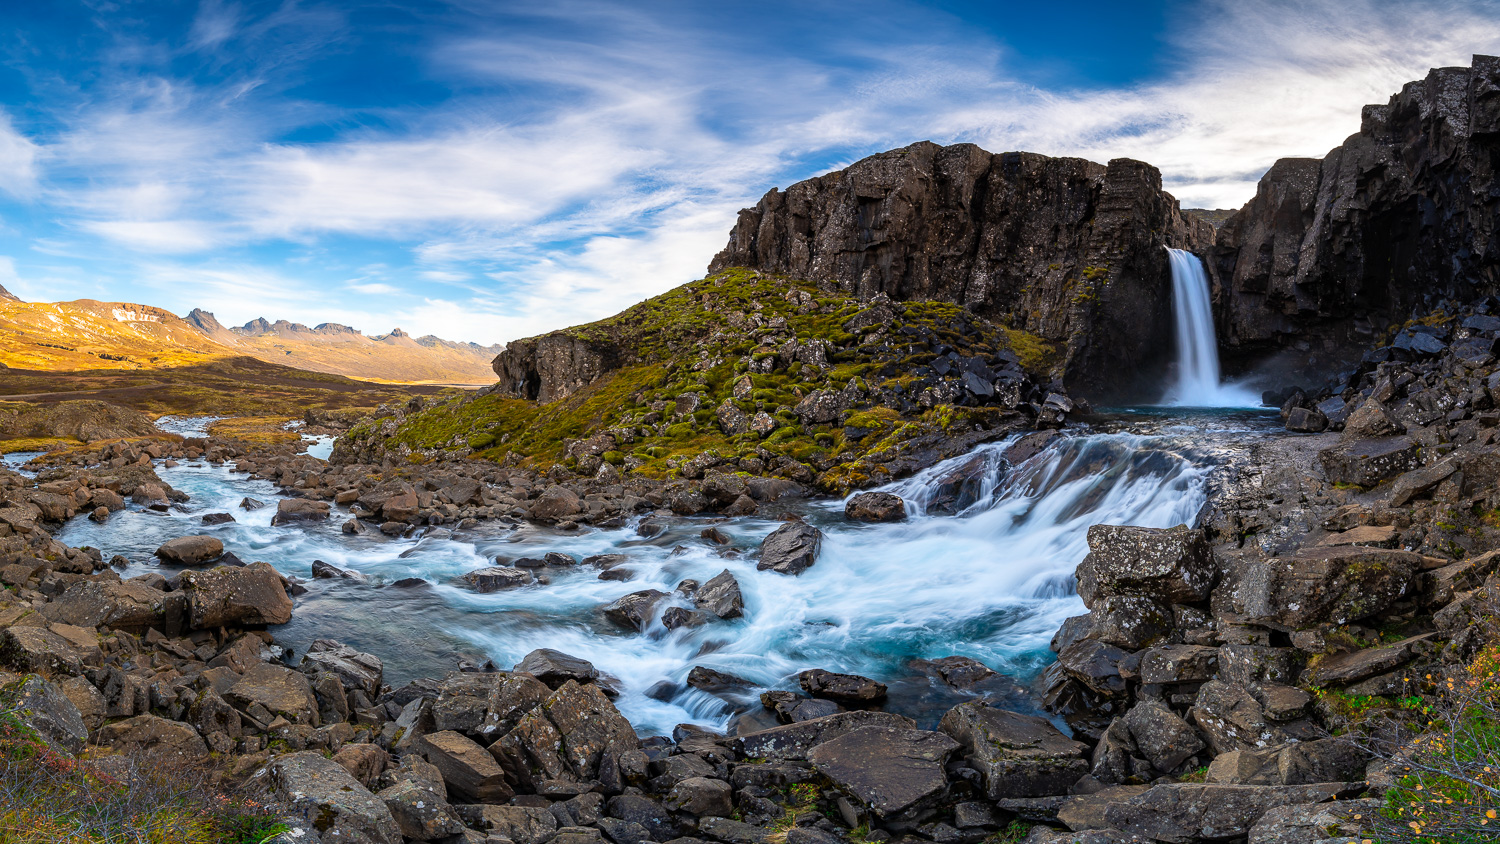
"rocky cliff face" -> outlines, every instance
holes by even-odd
[[[1256,197],[1222,226],[1208,260],[1214,279],[1220,338],[1230,358],[1245,358],[1279,349],[1295,350],[1302,363],[1325,364],[1344,351],[1371,346],[1394,325],[1452,302],[1467,302],[1495,291],[1500,283],[1500,179],[1500,59],[1476,55],[1472,68],[1435,68],[1424,80],[1408,84],[1386,104],[1365,107],[1360,131],[1322,159],[1283,159],[1261,179]]]
[[[1070,388],[1095,396],[1118,391],[1121,372],[1148,374],[1171,353],[1171,289],[1166,247],[1204,250],[1214,239],[1211,225],[1183,215],[1175,199],[1161,190],[1160,172],[1145,163],[1119,158],[1106,166],[1075,158],[1055,158],[1029,153],[992,154],[968,143],[946,147],[924,142],[861,160],[848,168],[767,193],[756,207],[742,211],[726,248],[714,258],[709,270],[745,266],[814,281],[866,299],[882,292],[897,300],[941,300],[962,305],[979,314],[1063,347],[1057,369]]]

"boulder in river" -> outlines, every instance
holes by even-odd
[[[887,690],[885,685],[869,678],[856,675],[836,673],[821,669],[813,669],[799,673],[799,684],[811,696],[835,701],[841,703],[857,705],[866,705],[875,703],[885,698]]]
[[[329,516],[331,507],[327,502],[308,499],[284,499],[278,502],[277,511],[272,520],[272,525],[282,525],[302,521],[317,521],[326,520]]]
[[[669,596],[665,593],[651,588],[628,594],[603,607],[602,611],[606,618],[620,626],[642,631],[651,623],[656,605]]]
[[[743,599],[739,584],[732,574],[726,569],[703,584],[693,595],[693,602],[699,609],[712,613],[722,619],[733,619],[743,616]]]
[[[898,496],[889,493],[876,491],[860,493],[850,498],[845,507],[845,518],[854,521],[877,522],[892,522],[904,520],[907,514],[904,500]]]
[[[293,605],[287,594],[280,574],[269,563],[257,562],[241,568],[220,566],[206,571],[185,573],[182,578],[183,589],[188,599],[191,627],[201,630],[225,626],[256,626],[284,624],[291,620]]]
[[[550,688],[556,690],[570,680],[582,683],[589,683],[598,679],[599,673],[593,664],[583,659],[553,649],[541,648],[528,653],[512,670],[518,672],[531,674]]]
[[[204,535],[195,535],[175,538],[164,543],[155,551],[155,555],[165,563],[180,566],[192,566],[207,562],[220,556],[224,550],[223,542],[213,537]]]
[[[814,564],[821,548],[822,532],[815,527],[799,521],[784,524],[766,537],[761,544],[759,561],[757,565],[758,570],[771,570],[782,574],[799,575]]]
[[[521,569],[498,566],[493,566],[465,573],[461,579],[477,592],[488,593],[525,585],[531,582],[531,574]]]

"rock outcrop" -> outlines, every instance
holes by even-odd
[[[863,159],[847,168],[767,193],[755,207],[742,211],[726,248],[713,259],[710,271],[741,265],[824,283],[865,299],[883,293],[896,300],[937,300],[960,304],[979,314],[1066,347],[1060,371],[1069,387],[1091,395],[1117,391],[1120,371],[1153,371],[1171,349],[1160,340],[1171,335],[1171,282],[1166,247],[1204,249],[1214,237],[1212,225],[1181,213],[1176,200],[1162,190],[1159,171],[1142,162],[1119,158],[1107,164],[1018,152],[991,154],[971,144],[944,146],[923,142]]]
[[[1254,199],[1222,225],[1207,262],[1214,280],[1219,337],[1231,357],[1243,358],[1281,349],[1294,351],[1299,361],[1329,374],[1346,351],[1375,345],[1390,325],[1405,322],[1414,312],[1440,309],[1446,299],[1467,302],[1494,292],[1500,283],[1500,208],[1493,198],[1500,189],[1495,163],[1500,153],[1500,58],[1475,55],[1472,68],[1434,68],[1424,80],[1409,83],[1386,104],[1365,106],[1360,131],[1322,159],[1282,159],[1263,176]]]

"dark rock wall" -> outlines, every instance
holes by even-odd
[[[1500,211],[1500,58],[1476,56],[1472,68],[1435,68],[1424,80],[1410,83],[1387,104],[1366,106],[1360,131],[1322,159],[1282,159],[1262,178],[1255,198],[1221,226],[1208,262],[1214,281],[1220,341],[1230,359],[1244,360],[1276,350],[1289,350],[1302,363],[1316,366],[1380,340],[1391,326],[1450,302],[1465,302],[1496,291],[1500,283],[1500,244],[1495,231]]]
[[[847,168],[768,193],[755,207],[742,211],[726,248],[712,260],[710,271],[738,265],[813,280],[865,298],[883,292],[897,300],[946,300],[1063,346],[1059,371],[1070,388],[1092,396],[1116,393],[1130,375],[1154,382],[1171,351],[1171,288],[1166,246],[1204,251],[1214,239],[1211,225],[1182,214],[1175,199],[1162,191],[1159,171],[1141,162],[1119,158],[1106,166],[1075,158],[1055,158],[1029,153],[991,154],[969,143],[944,147],[926,141],[864,159]]]

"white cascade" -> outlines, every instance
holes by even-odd
[[[1174,332],[1177,351],[1176,381],[1168,390],[1164,403],[1171,406],[1192,407],[1258,407],[1261,400],[1248,389],[1222,382],[1208,280],[1200,259],[1187,250],[1169,249],[1173,289]]]

